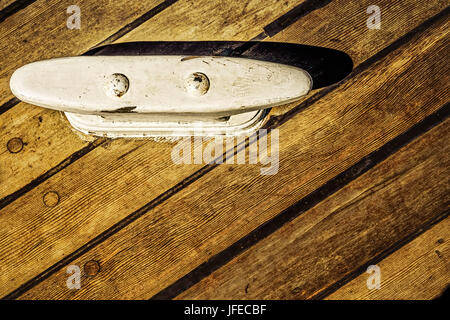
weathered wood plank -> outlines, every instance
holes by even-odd
[[[1,0],[0,3],[0,10],[6,7],[12,3],[16,1],[14,0]]]
[[[203,57],[199,59],[186,59],[185,55],[160,56],[139,56],[131,57],[97,56],[68,57],[36,62],[18,69],[11,78],[10,85],[14,93],[26,102],[50,109],[78,114],[103,114],[114,113],[124,109],[131,109],[134,117],[145,114],[153,114],[155,123],[165,117],[160,115],[176,112],[183,115],[191,113],[208,114],[212,117],[232,115],[285,104],[308,94],[312,86],[311,76],[306,71],[278,63],[233,57]],[[199,70],[194,75],[203,79],[201,88],[194,86],[189,87],[183,78],[190,74],[194,70]],[[110,75],[111,70],[120,70],[124,75],[113,74],[114,77],[102,82],[98,80],[100,74]],[[119,82],[122,86],[109,87],[105,97],[105,85],[111,82]],[[36,82],[36,78],[45,73],[49,75],[44,82]],[[75,77],[77,83],[76,87],[69,86]],[[249,79],[246,83],[242,80],[236,83],[236,79]],[[209,100],[198,100],[200,95]],[[61,83],[69,84],[65,87],[61,87]],[[213,80],[210,86],[208,77]],[[149,94],[149,83],[152,90]]]
[[[9,270],[10,274],[0,277],[0,294],[5,294],[89,241],[146,203],[200,168],[200,165],[178,167],[171,162],[170,154],[173,144],[150,141],[129,141],[118,140],[103,145],[87,156],[80,165],[60,174],[40,185],[11,205],[1,210],[0,223],[3,238],[5,244],[14,237],[16,244],[10,243],[1,249],[6,258],[12,250],[14,258],[9,261],[3,260],[1,264],[2,270]],[[6,134],[0,136],[0,144],[5,146],[12,137],[21,137],[26,144],[21,152],[13,154],[4,149],[0,156],[0,160],[3,165],[0,169],[0,180],[9,182],[0,184],[2,195],[9,194],[51,168],[81,148],[89,145],[71,132],[70,126],[58,113],[21,103],[12,109],[0,115],[0,130]],[[254,29],[256,34],[261,32],[262,28],[280,14],[280,9],[289,10],[298,1],[289,1],[280,6],[277,0],[263,2],[257,1],[228,3],[227,8],[236,15],[229,15],[226,24],[234,25],[239,20],[237,27],[243,32],[242,37],[247,37],[249,30],[240,24],[252,18],[246,11],[246,3],[253,13],[257,12],[261,17]],[[187,35],[187,40],[193,40],[201,33],[205,33],[206,25],[212,26],[218,23],[223,27],[225,22],[215,18],[225,9],[222,5],[207,14],[206,19],[204,8],[210,5],[211,1],[205,1],[194,6],[184,6],[190,16],[198,16],[200,26],[197,33]],[[51,190],[59,192],[60,202],[56,208],[46,207],[43,202],[44,195]],[[139,32],[135,31],[136,39],[140,35],[149,38],[146,28],[152,27],[153,19],[139,27]],[[27,252],[31,255],[22,260],[30,244],[38,249]],[[28,240],[20,241],[27,232],[33,233]],[[163,11],[160,15],[170,20],[170,12]],[[165,30],[166,22],[162,22],[156,29]],[[133,153],[132,160],[125,155],[134,151],[137,147],[137,154]],[[91,180],[94,172],[104,177]],[[208,33],[212,38],[218,35],[214,33]],[[99,164],[98,168],[91,164],[89,162]],[[77,238],[73,240],[73,234],[78,234]],[[17,262],[21,261],[20,272]],[[73,227],[84,230],[74,231]],[[246,39],[236,36],[236,40]],[[81,182],[80,177],[88,179]],[[56,232],[47,233],[48,229]],[[53,247],[56,240],[59,244]],[[102,195],[106,191],[110,195]],[[68,221],[67,214],[72,217]],[[43,259],[36,257],[43,255]]]
[[[62,120],[58,113],[21,103],[0,116],[0,129],[4,134],[0,136],[0,145],[4,146],[0,153],[0,162],[4,164],[0,173],[0,181],[9,181],[0,185],[0,198],[10,195],[65,160],[71,155],[87,145],[77,134],[71,132],[67,122]],[[383,19],[390,21],[395,18],[396,22],[387,24],[375,32],[365,27],[365,9],[371,1],[362,2],[358,5],[335,1],[321,9],[314,15],[302,19],[288,29],[303,31],[290,36],[291,31],[286,31],[287,35],[282,34],[275,40],[286,41],[296,41],[309,44],[321,44],[347,50],[357,57],[362,59],[374,53],[379,47],[393,40],[397,31],[402,32],[440,11],[444,6],[444,2],[434,3],[430,2],[420,6],[413,4],[405,4],[398,6],[390,1],[378,1],[377,4],[386,11]],[[152,37],[156,39],[169,39],[173,34],[166,34],[168,28],[180,36],[180,40],[185,31],[189,30],[183,39],[196,39],[202,35],[221,37],[215,30],[231,29],[223,25],[224,21],[215,18],[213,22],[202,17],[202,8],[206,7],[210,9],[209,17],[222,16],[223,5],[210,8],[211,2],[197,5],[198,15],[195,10],[188,17],[201,17],[194,26],[181,18],[183,8],[190,12],[190,6],[181,1],[176,3],[134,31],[133,31],[120,40],[148,40],[150,33],[146,30],[151,30]],[[26,57],[19,59],[8,59],[15,62],[9,69],[7,79],[15,67],[32,60],[80,53],[87,48],[73,36],[73,30],[67,34],[67,27],[60,40],[70,48],[54,50],[53,46],[36,56],[20,55]],[[267,21],[277,16],[279,8],[284,8],[279,1],[268,3],[258,9],[257,4],[253,1],[248,3],[229,4],[228,11],[245,14],[246,19],[253,19],[251,12],[261,17],[266,17],[268,13]],[[359,30],[351,33],[352,37],[337,45],[334,37],[342,22],[338,19],[328,22],[330,17],[341,17],[350,24],[344,28]],[[35,15],[43,10],[44,5],[33,8],[37,3],[31,6],[15,20],[21,21],[30,15],[32,19],[26,20],[28,25],[42,17],[47,17],[48,13]],[[236,35],[236,40],[253,38],[260,31],[266,20],[261,18],[258,25],[248,22],[252,27],[241,28],[242,35]],[[8,141],[19,137],[23,142],[24,146],[19,154],[11,154],[7,149]],[[32,38],[33,29],[31,25],[20,29],[22,41],[30,41],[25,37]],[[89,27],[89,36],[96,38],[86,45],[91,45],[105,35],[107,31],[99,35]],[[36,50],[37,43],[27,44],[24,50],[32,51],[35,55],[44,50]],[[349,16],[333,14],[340,8],[348,8]],[[226,21],[231,25],[245,21],[231,16]],[[309,27],[322,25],[320,36]],[[177,27],[163,28],[168,20],[172,20]],[[316,17],[317,14],[328,18],[319,23]],[[360,42],[376,44],[372,46],[359,46]],[[38,28],[49,28],[47,22]],[[58,45],[57,39],[53,38],[52,45]],[[43,30],[37,29],[36,34],[42,34]],[[359,21],[352,20],[355,15],[359,17]],[[193,29],[198,29],[198,33],[191,34]],[[162,32],[165,36],[158,37],[158,32]],[[7,38],[4,43],[10,43],[11,39]],[[286,10],[293,6],[292,0]],[[210,29],[215,33],[206,33]],[[59,5],[62,9],[67,4]],[[362,62],[356,59],[355,64]],[[99,14],[95,9],[93,14]],[[288,110],[289,106],[281,110]]]
[[[22,298],[148,298],[244,236],[335,176],[442,106],[448,99],[450,93],[440,90],[447,82],[448,65],[441,58],[448,48],[445,41],[448,26],[442,17],[437,23],[411,39],[372,65],[370,69],[362,70],[339,87],[280,127],[280,165],[278,174],[274,176],[260,176],[259,166],[245,165],[223,165],[206,174],[146,214],[136,215],[138,219],[70,263],[82,266],[87,261],[93,259],[100,261],[103,272],[94,278],[84,279],[82,290],[70,291],[65,286],[65,268],[61,264],[59,271],[24,294]],[[140,179],[135,170],[128,170],[128,175],[135,180]],[[419,216],[415,222],[423,222]],[[416,90],[410,90],[413,83]]]
[[[369,299],[373,300],[390,299],[433,299],[441,295],[443,291],[450,283],[450,265],[449,261],[450,249],[449,243],[450,229],[450,218],[446,218],[445,220],[439,223],[423,234],[378,263],[376,264],[380,269],[381,275],[380,289],[375,289],[369,290],[367,286],[367,280],[370,275],[366,273],[362,274],[326,298],[329,299]],[[435,150],[435,155],[442,155],[442,150]],[[430,180],[425,175],[424,180]],[[434,167],[430,169],[434,172]]]
[[[385,46],[386,39],[396,39],[399,34],[404,34],[411,30],[411,22],[418,23],[424,18],[433,16],[450,5],[450,1],[438,1],[426,8],[431,11],[429,15],[421,10],[426,3],[413,1],[333,1],[325,7],[312,13],[310,19],[301,19],[293,26],[279,33],[276,38],[282,41],[291,41],[291,39],[302,39],[303,44],[324,46],[344,51],[352,57],[356,65],[367,58],[367,51],[372,55],[379,51],[379,48]],[[381,24],[380,29],[369,29],[366,24],[370,15],[366,11],[370,5],[377,5],[381,11]],[[320,21],[323,15],[326,15],[326,23],[318,23],[313,21]],[[345,6],[345,16],[340,13]],[[331,27],[340,24],[341,28]]]
[[[73,132],[69,123],[58,113],[24,103],[20,103],[12,109],[0,115],[0,131],[4,134],[0,135],[0,163],[4,164],[0,170],[0,180],[9,182],[0,184],[0,198],[10,195],[60,163],[74,153],[87,146],[92,137],[83,136]],[[186,40],[195,40],[203,34],[213,38],[221,37],[217,30],[224,29],[230,30],[236,27],[234,40],[248,40],[260,33],[263,27],[284,12],[292,8],[299,1],[292,0],[281,2],[274,0],[260,1],[252,0],[244,2],[202,1],[194,6],[188,1],[179,1],[117,41],[150,40],[169,29],[175,31]],[[110,19],[108,10],[121,11],[113,7],[101,8],[101,2],[98,8],[82,7],[83,19],[81,32],[67,29],[46,31],[57,25],[54,17],[48,21],[39,25],[38,29],[32,29],[33,22],[48,18],[53,10],[62,11],[57,21],[63,19],[61,28],[65,28],[65,2],[54,4],[58,8],[45,10],[31,6],[22,16],[14,17],[11,27],[26,17],[32,16],[20,29],[20,37],[16,39],[17,43],[28,41],[22,49],[33,53],[26,56],[20,52],[15,52],[21,59],[5,58],[4,66],[0,65],[5,81],[0,80],[0,88],[10,96],[9,86],[4,87],[14,69],[26,63],[36,60],[67,55],[78,55],[113,33],[110,27],[121,28],[119,24],[127,22],[125,18],[98,25],[98,17],[106,16]],[[8,141],[15,138],[20,138],[24,145],[20,153],[10,153],[7,148]],[[184,23],[176,27],[167,28],[167,20],[179,20]],[[184,15],[199,18],[194,26],[181,17]],[[0,46],[6,47],[12,41],[10,37],[0,38]],[[51,40],[51,44],[39,43],[39,38],[44,35]],[[226,21],[218,18],[224,10],[228,12]],[[259,17],[258,23],[251,23],[255,15]],[[107,30],[102,30],[102,24],[109,25]],[[38,51],[39,45],[48,49]],[[250,24],[253,28],[243,27],[242,25]],[[190,32],[183,33],[187,26]],[[198,30],[193,33],[190,28]],[[56,37],[49,36],[54,32]]]

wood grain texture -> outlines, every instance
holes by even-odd
[[[448,93],[438,90],[448,81],[444,75],[449,71],[445,62],[438,58],[448,49],[445,38],[448,25],[441,20],[367,68],[360,71],[336,89],[285,123],[280,128],[280,171],[273,177],[259,175],[259,167],[248,165],[220,166],[191,184],[72,262],[79,265],[91,259],[100,261],[104,271],[95,278],[84,280],[82,290],[70,291],[65,286],[65,267],[23,295],[22,298],[148,298],[214,255],[227,247],[307,194],[439,108],[448,100]],[[410,90],[412,84],[418,84],[417,90]],[[133,174],[133,178],[139,181],[139,176]]]
[[[381,278],[380,289],[376,289],[368,290],[367,285],[368,273],[362,274],[326,298],[331,300],[346,299],[369,299],[373,300],[388,299],[433,299],[440,296],[445,288],[450,284],[450,259],[449,261],[450,249],[449,241],[450,233],[450,218],[447,218],[439,223],[423,234],[378,263],[377,264],[381,272]],[[442,151],[438,150],[434,152],[438,154]]]
[[[72,112],[76,114],[100,115],[122,112],[122,116],[133,116],[145,114],[152,114],[157,122],[162,120],[161,114],[172,115],[206,114],[210,118],[240,114],[288,103],[308,94],[312,87],[311,77],[306,71],[279,63],[232,57],[203,57],[195,59],[185,59],[185,55],[174,55],[166,56],[153,56],[120,57],[112,56],[88,56],[60,58],[37,62],[22,67],[15,71],[10,81],[10,86],[14,93],[23,101],[57,111]],[[37,77],[47,72],[49,75],[45,81],[36,81]],[[101,128],[104,123],[101,119],[93,125]],[[195,77],[200,79],[202,86],[197,89]],[[110,74],[111,70],[120,70],[123,74]],[[131,109],[130,114],[123,114],[123,109]],[[77,87],[70,86],[76,78]],[[191,83],[186,77],[192,75]],[[61,88],[61,83],[68,84]]]
[[[372,1],[368,0],[356,1],[334,0],[330,4],[311,13],[307,19],[300,19],[291,26],[280,32],[276,37],[278,41],[290,42],[294,39],[301,39],[301,43],[312,45],[323,46],[343,51],[350,55],[356,67],[369,56],[377,53],[386,43],[387,39],[393,40],[398,38],[400,34],[406,34],[410,29],[410,25],[419,25],[424,17],[431,17],[450,5],[450,1],[431,2],[427,4],[427,12],[422,12],[424,3],[409,1],[396,1],[382,0]],[[369,5],[376,5],[380,7],[382,18],[382,28],[371,30],[366,27],[367,16],[366,10]],[[283,114],[293,108],[298,104],[290,104],[272,110],[273,115]],[[316,23],[325,17],[327,22]],[[340,13],[345,9],[345,15]]]
[[[3,248],[5,257],[14,252],[8,261],[2,261],[2,269],[12,273],[0,278],[1,294],[5,294],[70,253],[112,226],[126,216],[200,168],[199,165],[174,166],[169,155],[174,143],[159,143],[152,141],[134,141],[118,140],[109,141],[84,158],[78,165],[60,173],[26,194],[16,202],[1,210],[0,221],[3,236],[14,242]],[[0,136],[0,145],[5,146],[0,155],[0,160],[3,165],[0,169],[0,180],[9,182],[0,184],[3,195],[7,195],[53,167],[84,148],[89,150],[93,149],[90,144],[71,132],[70,126],[58,113],[21,103],[0,116],[0,130],[6,134]],[[264,2],[259,10],[269,12],[258,23],[258,32],[281,13],[273,10],[271,5],[279,2]],[[51,208],[43,206],[43,195],[51,190],[55,190],[59,193],[61,201],[57,207]],[[14,137],[21,137],[25,144],[24,149],[19,153],[11,154],[6,149],[7,141]],[[204,6],[199,2],[195,9],[191,6],[188,11],[190,15],[204,16]],[[234,9],[236,16],[229,15],[228,23],[232,24],[236,21],[242,21],[241,10]],[[152,25],[152,19],[139,27],[139,32],[150,40],[146,28]],[[216,16],[210,14],[208,20],[204,18],[198,21],[203,25],[215,23]],[[245,3],[229,3],[230,8],[245,6]],[[33,234],[28,240],[20,241],[29,231]],[[170,20],[170,13],[164,11],[159,14]],[[292,7],[295,2],[289,1],[286,10]],[[106,140],[96,140],[94,146],[99,145]],[[102,178],[97,177],[93,179],[93,174],[101,174]],[[246,37],[248,30],[241,27]],[[23,260],[26,251],[30,255]],[[30,246],[38,249],[28,251]],[[126,156],[133,152],[132,159]],[[209,33],[211,38],[218,34]],[[158,24],[160,30],[164,30],[163,26]],[[201,28],[202,34],[207,32]],[[133,151],[138,150],[140,156]],[[22,270],[18,270],[18,262]],[[86,180],[80,181],[83,176]]]
[[[121,41],[182,41],[225,40],[248,41],[262,32],[263,27],[305,0],[287,1],[268,0],[224,1],[203,1],[179,1],[166,10],[163,14],[156,16],[150,21],[143,24],[141,28],[137,28],[123,37]]]
[[[423,18],[433,16],[450,5],[450,1],[437,1],[427,4],[414,1],[396,1],[382,0],[372,1],[368,0],[356,1],[337,0],[322,8],[312,12],[309,19],[301,19],[294,24],[277,35],[277,39],[288,42],[301,37],[303,43],[328,47],[344,51],[351,56],[356,65],[367,58],[367,54],[372,55],[379,51],[379,48],[385,46],[386,39],[396,40],[400,34],[405,34],[411,29],[411,25],[419,25]],[[369,16],[366,11],[370,5],[378,5],[381,11],[381,29],[368,29],[366,23]],[[326,23],[313,23],[313,21],[319,21],[326,17]],[[340,28],[332,27],[340,24]],[[345,15],[340,13],[345,9]],[[422,11],[424,9],[429,12]]]
[[[9,182],[0,184],[0,198],[10,195],[47,172],[89,144],[82,139],[90,139],[84,135],[80,137],[58,113],[39,108],[20,102],[14,109],[0,115],[0,129],[3,134],[0,137],[0,163],[4,164],[0,170],[0,181]],[[386,23],[380,31],[367,30],[365,9],[372,1],[364,1],[356,6],[345,1],[335,1],[298,21],[288,29],[272,40],[297,42],[307,44],[328,46],[348,51],[352,56],[356,65],[396,38],[441,10],[445,5],[445,1],[424,3],[419,6],[410,1],[397,6],[389,0],[375,2],[386,11],[383,15],[383,20],[396,22]],[[234,26],[236,35],[235,40],[247,40],[257,35],[267,23],[281,14],[280,8],[287,11],[299,2],[290,1],[287,7],[279,7],[280,1],[266,2],[257,10],[254,2],[246,3],[236,2],[228,3],[227,9],[210,1],[192,7],[192,3],[180,1],[171,6],[139,27],[124,36],[120,41],[143,40],[170,40],[173,32],[179,35],[177,40],[195,40],[204,37],[211,39],[226,39],[217,31],[226,27],[218,16],[224,16],[221,12],[236,12],[235,16],[229,14],[226,20],[229,26]],[[60,56],[80,54],[89,47],[102,40],[110,31],[105,31],[98,26],[93,29],[88,26],[90,40],[85,47],[73,34],[74,30],[65,29],[53,38],[52,45],[59,46],[57,51],[51,47],[47,50],[36,50],[40,42],[23,45],[23,50],[33,51],[33,56],[16,53],[26,58],[3,60],[13,64],[5,69],[10,70],[3,76],[9,79],[10,73],[20,65],[35,60]],[[24,26],[18,29],[25,38],[22,42],[30,40],[25,37],[32,38],[32,23],[40,17],[45,18],[48,13],[40,13],[42,5],[36,9],[29,7],[11,23],[16,28],[26,15],[34,18],[23,22]],[[24,141],[24,147],[20,154],[11,154],[6,150],[7,141],[18,136]],[[53,20],[39,25],[36,34],[48,33]],[[342,40],[336,41],[336,36],[342,28],[353,31]],[[248,7],[254,13],[262,17],[258,24],[250,23],[253,16],[247,13]],[[182,17],[182,7],[187,17],[202,17],[195,20],[195,25]],[[285,112],[296,105],[293,104],[279,110],[273,110],[273,114]],[[60,19],[66,18],[64,10],[66,4],[62,3],[59,7],[62,11]],[[173,21],[174,27],[167,28],[167,20]],[[212,9],[206,18],[204,8]],[[8,38],[3,42],[5,47],[12,40]],[[92,14],[102,15],[94,10]],[[9,92],[9,87],[5,87],[5,92]],[[103,12],[104,15],[109,14],[108,10]],[[311,29],[313,25],[320,30]],[[63,51],[62,47],[71,45]],[[160,31],[164,36],[159,37]]]

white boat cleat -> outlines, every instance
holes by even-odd
[[[24,102],[64,112],[72,126],[83,133],[114,138],[123,137],[146,137],[202,135],[206,136],[247,134],[256,130],[262,126],[267,116],[266,109],[298,100],[312,89],[312,80],[308,72],[294,66],[246,58],[218,56],[200,56],[160,55],[158,56],[87,56],[60,58],[41,61],[28,64],[15,71],[10,80],[10,86],[14,95]]]

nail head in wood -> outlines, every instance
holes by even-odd
[[[50,191],[46,193],[45,193],[43,197],[43,201],[46,206],[49,207],[54,207],[59,203],[60,199],[60,198],[58,193],[54,191]]]
[[[10,153],[16,153],[20,152],[23,148],[23,142],[21,138],[16,137],[11,139],[7,142],[7,148]]]
[[[100,266],[99,262],[94,260],[89,260],[91,261],[86,262],[84,266],[84,271],[87,276],[92,277],[96,275],[97,275],[100,270]]]

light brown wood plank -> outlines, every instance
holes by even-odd
[[[331,300],[342,299],[369,299],[373,300],[390,299],[433,299],[440,296],[445,288],[450,284],[450,218],[447,218],[439,223],[423,234],[378,263],[376,265],[380,268],[381,276],[380,289],[375,289],[369,290],[366,283],[370,274],[362,274],[326,298]],[[440,150],[435,150],[436,154],[442,154]],[[423,179],[429,180],[428,176]]]
[[[410,29],[411,23],[418,26],[424,17],[431,17],[450,5],[450,1],[430,2],[426,12],[421,12],[421,8],[425,3],[410,1],[386,1],[382,0],[372,1],[344,1],[334,0],[325,7],[311,13],[307,19],[301,19],[289,28],[279,33],[276,37],[278,41],[290,42],[294,39],[300,39],[301,43],[310,45],[323,46],[343,51],[350,55],[356,67],[363,61],[380,50],[385,44],[387,39],[395,40],[399,34],[406,34]],[[369,5],[376,5],[380,7],[381,13],[381,29],[367,29],[366,23],[368,16],[366,10]],[[297,103],[272,109],[272,115],[281,114],[295,107]],[[326,23],[316,23],[326,17]],[[339,13],[344,9],[345,15]]]
[[[202,41],[213,40],[217,41],[224,40],[248,41],[263,31],[264,26],[303,2],[298,0],[294,1],[258,0],[247,0],[245,1],[179,1],[167,9],[163,14],[155,16],[152,21],[144,24],[141,28],[137,28],[126,35],[120,40],[124,41]]]
[[[291,41],[308,44],[328,46],[348,51],[357,64],[414,26],[437,13],[445,7],[445,1],[437,2],[429,2],[419,5],[410,2],[400,5],[387,0],[375,2],[383,9],[383,20],[396,22],[383,24],[383,28],[379,30],[368,30],[365,24],[366,15],[365,8],[373,2],[367,0],[357,4],[344,1],[335,1],[297,22],[274,39],[280,41]],[[5,134],[0,135],[0,163],[4,164],[0,170],[0,181],[8,181],[0,185],[0,198],[7,196],[24,186],[61,162],[69,156],[87,145],[82,139],[93,139],[86,136],[79,137],[77,133],[71,131],[70,125],[56,112],[21,103],[11,110],[0,116],[0,131]],[[284,2],[268,1],[258,6],[259,1],[237,2],[227,3],[227,8],[220,1],[199,3],[193,9],[189,1],[179,1],[117,41],[146,40],[165,40],[176,39],[180,40],[215,39],[225,39],[231,34],[236,34],[232,39],[239,40],[248,40],[261,32],[264,25],[299,2],[295,1]],[[66,55],[78,54],[87,49],[78,44],[76,37],[68,42],[63,36],[64,43],[73,46],[62,52],[53,50],[35,50],[37,44],[32,44],[26,50],[52,56],[25,56],[25,60],[12,59],[15,66],[10,68],[10,72],[18,66],[36,59]],[[12,155],[7,149],[8,140],[19,138],[25,143],[22,152]],[[282,113],[296,105],[292,104],[281,108],[272,109],[273,114]],[[342,28],[353,31],[344,37],[345,33],[340,34]],[[255,16],[259,18],[259,24],[252,23]],[[46,17],[48,12],[33,18]],[[237,14],[223,15],[224,11]],[[171,21],[171,28],[167,27],[167,21]],[[89,36],[93,36],[93,31],[89,29]],[[224,34],[216,30],[228,30]],[[319,20],[316,16],[327,17]],[[73,34],[65,32],[66,37]],[[183,18],[184,13],[190,19]],[[337,34],[341,36],[341,40],[337,39]],[[36,8],[32,12],[40,12]],[[93,46],[94,40],[88,44]],[[26,22],[31,24],[33,20]]]
[[[0,224],[5,246],[1,249],[5,257],[12,253],[10,262],[2,261],[2,269],[9,270],[10,274],[0,276],[0,294],[6,294],[30,278],[59,260],[119,221],[126,216],[200,168],[200,165],[178,167],[171,163],[170,153],[173,143],[159,143],[152,141],[117,140],[106,144],[84,157],[78,165],[60,173],[0,211]],[[9,182],[2,183],[0,189],[4,194],[8,194],[58,163],[71,154],[87,144],[71,131],[69,124],[57,113],[22,103],[0,116],[0,130],[8,134],[0,136],[0,143],[6,147],[0,155],[0,160],[4,165],[0,170],[0,180]],[[227,23],[233,25],[239,21],[235,28],[240,28],[243,37],[236,40],[254,37],[283,10],[289,10],[298,1],[286,1],[281,7],[277,0],[263,2],[249,1],[248,6],[252,12],[258,12],[260,19],[254,30],[255,34],[249,36],[249,29],[242,27],[241,22],[253,18],[246,11],[246,3],[236,2],[228,3],[227,8],[236,15],[229,15]],[[211,1],[205,1],[193,7],[184,5],[186,15],[203,17],[199,21],[198,33],[186,35],[187,39],[194,40],[200,33],[209,34],[211,38],[216,36],[216,27],[211,34],[206,32],[203,26],[219,23],[222,28],[224,22],[215,18],[224,10],[223,5],[205,13],[205,8],[209,8]],[[20,153],[11,154],[6,149],[7,140],[19,136],[27,144]],[[43,196],[50,190],[54,190],[59,194],[60,202],[56,208],[47,208],[43,202]],[[153,18],[139,27],[134,35],[150,37],[145,28],[153,28]],[[171,12],[164,11],[159,14],[165,17],[155,30],[165,30],[165,19],[171,19]],[[26,240],[20,241],[28,231],[34,234]],[[122,156],[138,147],[141,147],[129,156]],[[7,243],[13,238],[22,243]],[[177,9],[174,14],[178,17],[180,13]]]
[[[418,25],[423,18],[433,16],[450,5],[450,0],[438,1],[427,4],[415,1],[366,1],[339,1],[333,1],[325,7],[312,13],[311,20],[300,19],[294,26],[281,32],[277,37],[281,42],[301,38],[303,43],[328,47],[344,51],[349,54],[357,65],[367,58],[367,51],[372,55],[379,51],[379,48],[385,46],[386,39],[394,40],[401,34],[406,34],[410,29],[411,23]],[[381,11],[381,29],[368,29],[366,23],[369,16],[366,11],[370,5],[378,5]],[[322,24],[312,22],[323,19],[324,14],[328,21]],[[420,8],[426,4],[429,15]],[[345,7],[345,15],[339,14]],[[340,28],[331,27],[340,24]]]
[[[247,234],[333,177],[439,108],[448,100],[448,93],[440,89],[447,82],[444,76],[448,70],[446,63],[439,58],[448,48],[445,43],[445,35],[448,25],[441,21],[392,52],[368,69],[351,78],[341,86],[284,124],[280,128],[280,169],[276,176],[260,176],[260,166],[244,165],[222,165],[199,179],[73,262],[80,265],[91,259],[100,260],[103,272],[94,278],[86,279],[81,290],[69,291],[65,285],[65,267],[26,293],[22,298],[148,298]],[[410,90],[412,84],[418,88],[414,91]]]

